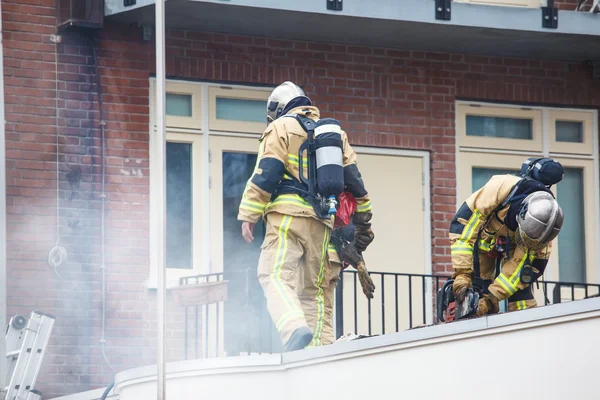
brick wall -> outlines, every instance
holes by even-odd
[[[57,315],[57,323],[40,381],[46,398],[108,384],[111,374],[100,353],[101,297],[101,135],[94,59],[90,39],[83,35],[69,34],[56,46],[49,40],[55,25],[53,0],[8,0],[3,2],[6,91],[9,249],[9,313],[25,313],[37,309]],[[455,207],[455,158],[454,105],[455,98],[578,105],[600,106],[600,83],[591,81],[591,68],[577,64],[395,50],[178,31],[168,33],[168,74],[180,77],[273,85],[289,79],[303,85],[325,114],[340,119],[354,144],[431,151],[432,234],[434,270],[441,273],[449,272],[449,251],[446,244],[446,229]],[[148,274],[148,76],[154,72],[154,42],[142,42],[142,32],[136,28],[108,25],[98,40],[98,62],[103,94],[106,146],[106,258],[107,300],[106,323],[106,354],[116,371],[155,362],[155,293],[145,288]],[[56,225],[57,135],[58,144],[60,244],[68,250],[68,259],[58,267],[59,278],[47,262],[48,253],[57,242]],[[169,333],[168,348],[181,350],[181,331]],[[169,316],[176,322],[182,317],[172,307]],[[177,350],[170,357],[179,357]]]
[[[8,200],[8,290],[9,316],[18,313],[28,315],[33,309],[47,312],[57,317],[50,344],[38,382],[45,398],[86,390],[109,382],[111,373],[101,354],[102,283],[101,232],[101,130],[92,39],[82,32],[65,35],[57,46],[49,38],[55,31],[54,1],[3,1]],[[107,297],[106,318],[107,357],[116,371],[135,365],[150,364],[155,360],[154,294],[145,288],[144,282],[148,276],[148,72],[145,67],[153,61],[146,50],[138,45],[104,41],[99,70],[101,75],[106,126],[105,188],[106,230],[105,256]],[[54,270],[48,263],[49,252],[57,243],[67,249],[67,259]],[[180,328],[170,339],[171,357],[180,357],[182,340]],[[181,320],[181,311],[170,308],[169,315],[172,320]],[[59,225],[57,236],[57,197]]]
[[[561,10],[571,11],[575,11],[581,0],[555,0],[554,3],[554,7],[558,8]],[[584,0],[584,3],[581,8],[582,11],[586,11],[590,9],[592,2],[593,1],[588,0]]]

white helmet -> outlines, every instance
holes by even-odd
[[[285,82],[276,87],[272,92],[267,101],[267,121],[270,123],[279,117],[288,103],[292,100],[299,97],[303,97],[310,101],[301,88],[295,84],[289,81],[285,81]]]
[[[517,216],[518,232],[519,237],[527,248],[535,251],[543,248],[557,236],[562,226],[564,218],[562,209],[550,193],[542,191],[538,191],[527,196],[524,200]]]

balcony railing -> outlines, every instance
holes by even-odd
[[[369,335],[380,335],[439,323],[435,311],[435,296],[449,276],[435,275],[383,272],[369,272],[376,286],[375,298],[369,300],[364,296],[355,270],[348,269],[343,272],[336,291],[334,318],[336,337],[349,333]],[[240,292],[229,292],[230,297],[227,301],[200,305],[185,306],[185,358],[205,358],[257,353],[276,353],[282,351],[278,335],[270,319],[262,291],[253,273],[247,273]],[[600,284],[583,284],[574,282],[540,281],[534,284],[534,294],[539,306],[600,296]],[[181,278],[180,285],[223,281],[223,273],[210,274]]]

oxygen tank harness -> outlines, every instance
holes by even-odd
[[[285,192],[293,192],[301,196],[310,203],[317,214],[321,218],[330,218],[336,214],[337,208],[337,198],[343,191],[345,186],[343,164],[343,142],[341,136],[341,129],[339,121],[331,118],[324,118],[316,122],[306,116],[295,114],[289,114],[284,117],[295,118],[307,133],[308,138],[301,146],[298,153],[299,175],[300,180],[296,179],[292,174],[286,171],[291,180],[283,180],[274,193],[274,197]],[[308,171],[308,178],[304,174],[304,158],[302,154],[307,151]]]

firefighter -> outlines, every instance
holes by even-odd
[[[451,221],[449,232],[452,264],[454,269],[452,290],[457,301],[463,302],[476,277],[484,281],[481,285],[483,289],[476,314],[480,316],[499,312],[499,301],[507,299],[509,311],[521,310],[537,306],[530,285],[543,275],[551,252],[552,240],[557,237],[563,222],[563,212],[549,188],[561,180],[564,172],[559,162],[549,158],[529,158],[522,166],[520,175],[495,175],[480,189],[470,195],[463,203]],[[473,275],[476,270],[480,271],[479,277]]]
[[[330,284],[331,268],[327,253],[334,216],[330,215],[332,203],[326,204],[309,189],[321,173],[321,166],[328,163],[342,169],[342,182],[334,182],[353,195],[357,201],[357,212],[353,219],[357,237],[370,236],[372,232],[368,223],[372,216],[370,198],[356,164],[357,156],[348,141],[347,136],[335,120],[321,119],[319,109],[313,105],[302,89],[293,83],[286,81],[273,90],[267,102],[267,128],[261,137],[256,167],[246,186],[239,208],[238,220],[242,221],[242,234],[247,243],[253,241],[253,227],[262,216],[266,226],[266,233],[261,249],[257,275],[267,300],[267,308],[280,335],[285,351],[291,351],[322,344],[325,316],[325,292]],[[310,177],[308,183],[300,178],[299,170],[301,162],[304,177],[309,175],[307,171],[318,166],[306,164],[314,158],[299,150],[307,143],[308,132],[320,134],[331,132],[337,137],[322,146],[338,146],[327,160],[320,160],[318,173]]]

